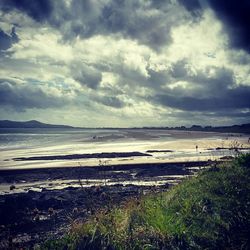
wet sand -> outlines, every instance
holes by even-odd
[[[234,134],[207,132],[155,130],[138,129],[132,130],[117,130],[105,131],[93,137],[88,134],[83,140],[81,134],[74,134],[74,141],[70,141],[66,140],[61,143],[55,142],[55,144],[27,144],[27,146],[22,146],[17,143],[14,148],[11,146],[1,147],[0,162],[0,170],[17,168],[18,169],[34,168],[71,167],[77,166],[80,164],[83,166],[99,166],[99,160],[106,161],[111,165],[144,163],[148,162],[155,163],[194,160],[200,160],[217,159],[225,155],[227,152],[208,151],[209,148],[226,147],[230,147],[237,140],[242,147],[249,148],[248,136],[243,134]],[[122,155],[112,157],[112,154],[125,153],[131,154],[131,152],[138,152],[142,155],[134,155],[122,157]],[[35,156],[37,161],[24,160],[24,158],[30,158]],[[22,161],[13,160],[17,158],[22,158]],[[70,157],[73,155],[78,155],[82,157]],[[100,155],[102,154],[111,154],[110,156]],[[51,161],[43,159],[50,157]],[[150,154],[150,157],[142,154]],[[155,152],[148,153],[149,150]],[[195,149],[198,145],[198,150]],[[55,157],[58,157],[55,162]],[[22,138],[26,136],[25,133]]]
[[[21,169],[44,168],[73,167],[81,166],[88,167],[100,165],[100,160],[107,165],[133,164],[154,163],[169,163],[174,162],[218,160],[227,155],[234,157],[235,153],[232,148],[236,140],[239,145],[239,149],[243,152],[250,152],[250,145],[246,136],[242,137],[237,136],[230,139],[224,139],[215,137],[190,139],[181,139],[170,141],[153,141],[143,144],[144,143],[137,144],[132,142],[130,145],[125,144],[110,143],[112,147],[107,143],[102,147],[98,150],[106,150],[105,151],[94,153],[86,153],[82,148],[76,151],[72,151],[76,154],[65,154],[55,151],[47,151],[40,154],[34,150],[34,153],[31,149],[25,156],[23,150],[19,153],[15,151],[10,153],[10,155],[5,154],[5,158],[1,163],[0,171],[10,169]],[[216,150],[220,148],[223,150]]]

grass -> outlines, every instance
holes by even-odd
[[[187,179],[167,192],[147,195],[127,203],[120,207],[115,207],[108,211],[100,211],[85,223],[73,225],[70,233],[62,239],[48,241],[40,248],[45,249],[83,249],[250,249],[249,237],[250,233],[250,154],[238,157],[235,161],[212,167],[210,169],[201,171],[198,176]]]

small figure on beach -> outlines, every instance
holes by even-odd
[[[198,145],[196,145],[196,153],[198,150]]]

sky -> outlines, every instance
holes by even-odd
[[[122,127],[200,125],[211,125],[215,126],[250,123],[250,0],[244,0],[75,0],[0,0],[0,119],[19,120],[37,120],[48,123],[88,127]]]

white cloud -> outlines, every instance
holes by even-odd
[[[214,94],[215,85],[225,76],[229,81],[231,71],[236,84],[250,86],[250,55],[242,50],[233,50],[228,47],[228,38],[221,23],[208,8],[201,18],[194,21],[190,13],[173,1],[171,7],[150,9],[150,4],[143,1],[143,8],[137,10],[128,21],[136,20],[136,31],[140,32],[133,35],[129,29],[133,27],[133,23],[126,23],[126,30],[118,32],[109,32],[101,30],[104,26],[97,27],[94,33],[88,36],[75,36],[65,40],[65,34],[72,32],[72,23],[66,21],[58,28],[45,22],[41,23],[36,22],[27,16],[16,11],[1,14],[0,27],[9,34],[14,22],[18,24],[15,29],[20,40],[12,46],[0,60],[0,77],[31,89],[35,92],[39,89],[47,98],[68,102],[67,107],[54,107],[46,106],[48,113],[40,108],[41,118],[45,121],[49,121],[52,113],[54,122],[59,122],[63,119],[64,123],[80,125],[85,122],[87,126],[129,126],[133,124],[140,126],[147,124],[160,125],[169,122],[173,124],[179,120],[185,114],[179,109],[161,105],[150,100],[154,95],[174,93],[183,96],[193,97],[199,93],[199,98]],[[91,15],[86,17],[88,22],[95,21],[101,14],[102,7],[111,1],[103,1],[91,9]],[[159,44],[159,48],[152,47],[151,40],[147,40],[147,35],[158,35],[164,38]],[[77,15],[77,25],[85,25],[80,17],[83,10],[79,8]],[[28,115],[23,117],[30,117],[38,111],[29,106]],[[149,31],[145,29],[146,24],[142,20],[154,22]],[[168,14],[168,22],[164,22],[164,17]],[[115,18],[119,20],[119,16],[112,16]],[[182,20],[176,22],[177,17]],[[106,117],[113,117],[106,121]],[[130,8],[128,3],[125,8]],[[183,61],[183,65],[177,64]],[[68,0],[67,9],[70,5]],[[81,117],[81,121],[76,121]]]
[[[41,64],[45,63],[46,64],[50,64],[64,62],[70,62],[73,58],[72,47],[66,44],[60,43],[61,35],[57,31],[46,28],[41,28],[37,30],[36,29],[36,33],[30,34],[24,29],[18,34],[20,37],[20,41],[12,46],[12,47],[7,51],[11,53],[11,58],[16,59],[24,59],[28,62],[36,63]]]
[[[216,19],[211,11],[207,10],[204,14],[200,22],[196,22],[194,23],[190,22],[182,25],[173,29],[172,32],[173,42],[170,46],[166,48],[166,56],[170,62],[175,62],[187,58],[188,58],[188,61],[198,69],[204,68],[209,65],[220,66],[225,63],[225,51],[227,48],[228,41],[227,36],[223,32],[221,23]]]

